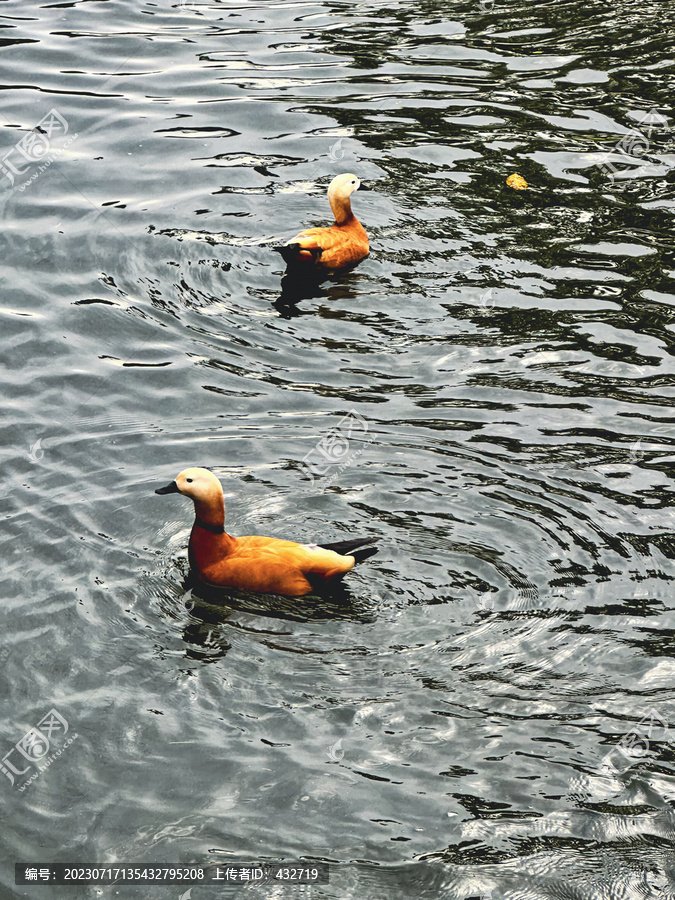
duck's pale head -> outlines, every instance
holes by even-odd
[[[328,189],[328,193],[329,201],[333,196],[337,199],[348,199],[354,191],[358,190],[361,185],[360,181],[356,175],[349,173],[336,176],[332,181]]]
[[[198,509],[198,513],[209,508],[218,511],[222,508],[223,500],[222,486],[218,478],[209,470],[198,467],[191,467],[180,472],[172,482],[161,488],[156,489],[155,494],[180,493],[192,499]]]
[[[162,488],[157,488],[155,494],[182,494],[192,500],[195,505],[196,525],[200,524],[212,531],[222,531],[225,520],[225,502],[223,498],[223,487],[214,474],[207,469],[196,468],[185,469],[177,475],[171,483]]]

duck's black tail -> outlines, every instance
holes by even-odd
[[[287,264],[291,264],[296,259],[299,248],[300,250],[300,245],[296,243],[292,244],[289,244],[271,247],[272,250],[279,253]]]
[[[377,538],[371,538],[347,540],[320,545],[323,549],[331,550],[339,554],[353,556],[356,564],[361,562],[377,553],[379,548],[366,545],[371,545],[377,541]]]

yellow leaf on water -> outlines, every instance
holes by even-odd
[[[528,184],[522,176],[516,173],[515,173],[506,178],[506,184],[510,187],[516,190],[524,190],[528,188]]]

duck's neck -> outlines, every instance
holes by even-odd
[[[206,500],[195,500],[195,524],[200,526],[214,533],[223,533],[224,529],[224,500],[222,494],[218,497],[210,497]]]
[[[344,196],[336,195],[329,191],[328,197],[335,220],[336,225],[341,226],[345,225],[354,220],[354,216],[352,212],[350,198]]]

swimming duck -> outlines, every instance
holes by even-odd
[[[224,531],[224,500],[222,486],[218,478],[209,470],[195,467],[184,470],[169,484],[156,490],[156,494],[180,493],[192,499],[195,507],[195,520],[189,540],[189,560],[200,579],[210,585],[294,596],[301,596],[340,579],[358,563],[376,553],[373,538],[350,540],[325,545],[303,544],[262,536],[232,537]]]
[[[281,254],[288,266],[296,270],[317,270],[329,273],[355,265],[369,255],[369,243],[366,231],[353,214],[350,199],[352,193],[360,188],[365,189],[357,177],[352,174],[343,174],[335,177],[328,188],[328,198],[335,220],[334,224],[329,227],[310,228],[300,232],[286,244],[273,249]]]

